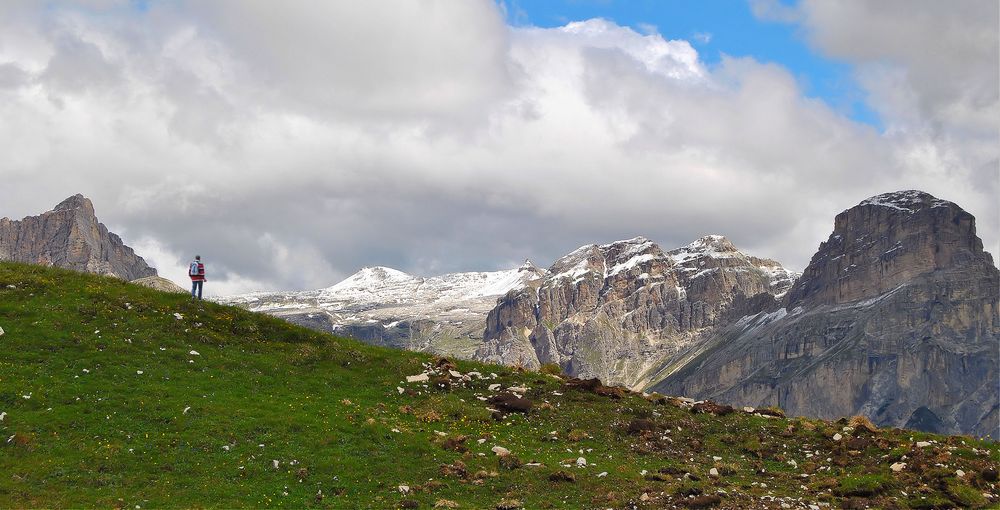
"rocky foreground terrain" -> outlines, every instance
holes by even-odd
[[[151,267],[115,234],[108,231],[107,227],[98,221],[92,202],[78,193],[61,202],[52,210],[37,216],[26,217],[20,220],[0,219],[0,261],[12,261],[57,267],[98,274],[115,276],[125,280],[133,280],[157,275],[156,270]]]

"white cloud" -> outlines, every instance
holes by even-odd
[[[34,214],[79,191],[93,198],[99,216],[170,278],[186,284],[186,258],[200,252],[213,271],[206,292],[328,286],[363,265],[388,265],[419,273],[498,268],[528,257],[544,265],[580,244],[647,235],[672,248],[708,232],[729,235],[741,247],[801,268],[832,227],[833,215],[874,193],[917,187],[958,202],[979,217],[986,242],[997,240],[995,196],[975,161],[987,161],[995,147],[951,131],[924,130],[930,109],[884,134],[845,118],[820,101],[806,98],[786,69],[745,58],[726,58],[715,68],[705,67],[692,45],[595,19],[552,29],[506,27],[494,2],[385,2],[312,4],[291,2],[153,3],[146,13],[115,5],[96,17],[102,6],[38,8],[34,3],[19,4],[17,16],[0,16],[0,133],[1,216]],[[924,93],[913,85],[900,105],[885,108],[905,112]],[[871,85],[913,78],[893,67]]]

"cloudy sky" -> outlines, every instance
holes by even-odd
[[[726,235],[744,250],[801,270],[832,229],[833,215],[876,193],[915,188],[958,203],[978,217],[980,234],[996,258],[1000,236],[1000,112],[998,90],[998,3],[994,0],[951,2],[902,0],[778,2],[558,0],[284,1],[253,0],[75,1],[4,0],[0,9],[0,216],[17,218],[47,210],[69,195],[82,192],[94,201],[99,217],[167,276],[183,283],[185,262],[196,252],[207,260],[212,293],[327,287],[366,265],[387,265],[420,275],[514,267],[527,257],[544,266],[580,245],[645,235],[672,249],[710,232]]]

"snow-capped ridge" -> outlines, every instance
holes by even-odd
[[[903,190],[885,193],[870,197],[857,205],[864,206],[868,205],[885,207],[905,212],[912,213],[925,208],[946,207],[953,204],[945,200],[939,199],[928,193],[918,190]]]

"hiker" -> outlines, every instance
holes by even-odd
[[[192,299],[202,300],[202,290],[205,279],[205,267],[201,260],[200,255],[196,255],[194,260],[189,267],[189,273],[192,283]]]

